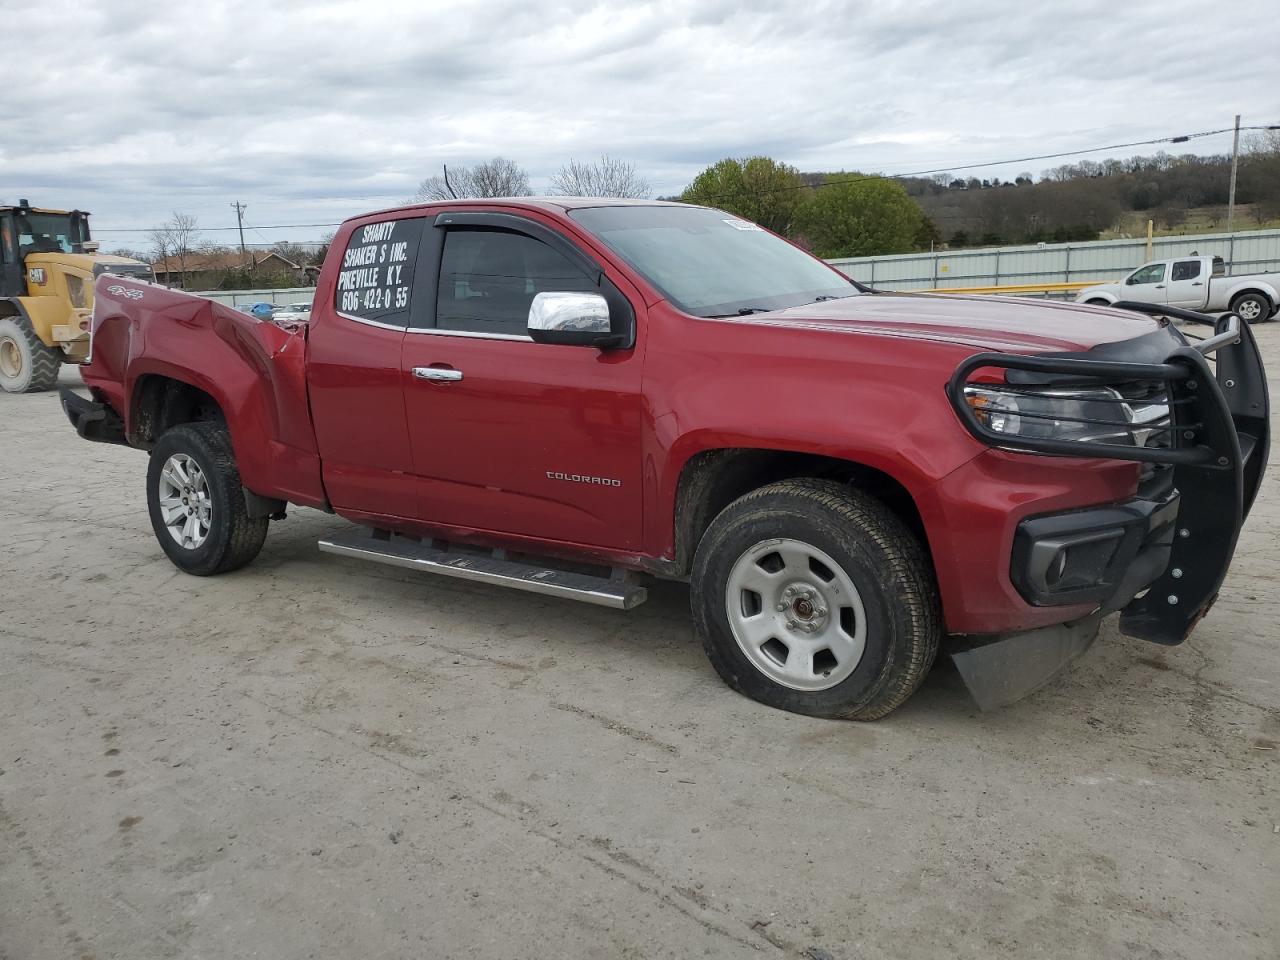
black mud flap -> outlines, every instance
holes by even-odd
[[[1074,622],[1006,635],[971,646],[952,649],[950,656],[967,689],[981,710],[990,711],[1013,703],[1024,698],[1049,683],[1092,645],[1098,634],[1102,617],[1096,614]]]
[[[89,441],[127,444],[123,422],[117,413],[105,404],[88,399],[77,393],[69,387],[63,386],[59,389],[61,404],[70,422],[80,437]]]

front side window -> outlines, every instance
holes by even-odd
[[[1161,282],[1164,278],[1167,265],[1162,262],[1143,266],[1130,276],[1126,282],[1129,285],[1149,284]]]
[[[846,297],[860,293],[852,281],[829,266],[755,224],[719,210],[685,205],[619,205],[573,209],[569,215],[624,259],[682,311],[699,316],[727,316],[797,306],[818,300]]]
[[[1201,262],[1198,260],[1191,260],[1187,261],[1181,261],[1173,263],[1172,274],[1172,281],[1193,280],[1197,278],[1201,272]]]
[[[441,263],[436,318],[436,328],[461,332],[525,336],[527,332],[529,309],[535,295],[544,292],[597,292],[598,288],[577,266],[547,244],[526,235],[502,230],[455,228],[446,233]]]
[[[334,306],[338,313],[352,319],[399,327],[407,326],[413,277],[424,223],[422,218],[383,221],[356,227],[343,253],[334,296]]]

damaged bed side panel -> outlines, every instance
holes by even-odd
[[[97,283],[93,358],[81,371],[92,392],[122,414],[130,441],[141,446],[150,434],[155,411],[140,400],[155,386],[154,377],[196,387],[214,400],[225,418],[244,486],[258,495],[321,508],[326,505],[315,438],[307,400],[305,368],[307,325],[266,322],[206,299],[144,283],[132,284],[111,277],[112,284]]]

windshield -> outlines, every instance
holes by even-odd
[[[604,206],[572,210],[569,214],[652,283],[668,299],[686,313],[707,317],[780,309],[827,298],[846,297],[860,292],[853,282],[815,258],[752,223],[718,210],[689,206]]]
[[[86,237],[80,218],[74,218],[69,214],[48,214],[31,212],[25,215],[18,214],[16,221],[21,256],[38,252],[59,253],[74,253]]]

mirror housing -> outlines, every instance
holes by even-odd
[[[594,347],[600,349],[609,349],[630,346],[631,334],[626,318],[619,318],[624,322],[616,323],[608,299],[601,294],[584,292],[542,292],[535,296],[530,306],[527,327],[530,338],[536,343]]]

